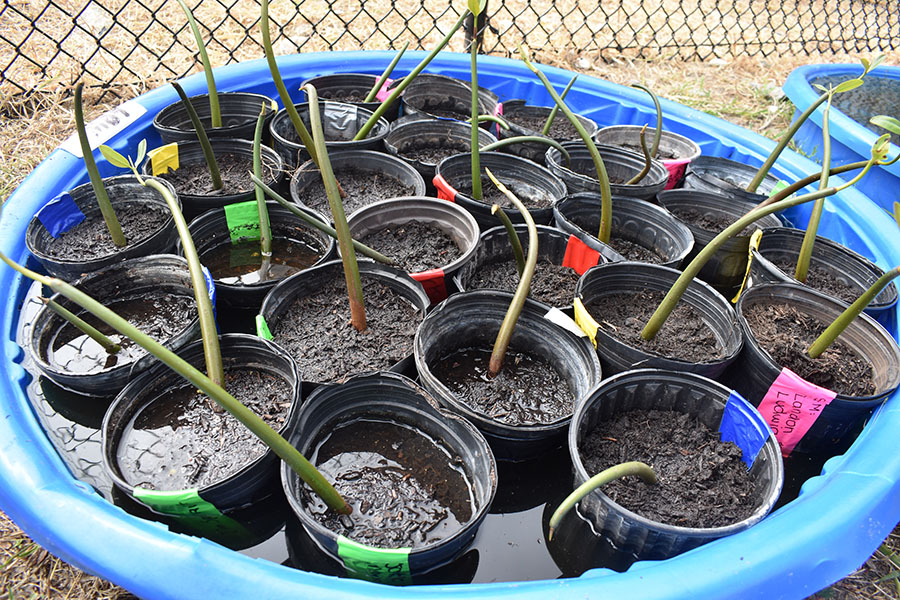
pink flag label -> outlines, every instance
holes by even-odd
[[[384,82],[379,90],[376,95],[376,99],[380,102],[384,102],[389,96],[391,92],[389,89],[390,84],[395,80],[388,78]]]
[[[812,384],[785,367],[768,390],[758,408],[761,414],[774,433],[782,449],[782,455],[786,458],[815,422],[823,410],[836,396],[836,392]]]

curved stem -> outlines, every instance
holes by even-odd
[[[543,144],[550,146],[558,150],[566,162],[567,167],[571,165],[571,160],[569,152],[564,148],[562,144],[557,141],[550,138],[539,136],[515,136],[493,142],[480,149],[483,152],[493,151],[512,144],[531,142]]]
[[[204,41],[191,11],[184,0],[177,0],[188,20],[191,29],[197,44],[207,83],[211,117],[211,126],[215,128],[222,127],[221,113],[213,71],[206,49]]]
[[[478,116],[478,123],[487,122],[489,121],[497,123],[500,127],[505,130],[509,130],[510,128],[507,122],[501,117],[493,115],[482,114]],[[471,123],[471,118],[466,120],[466,123]]]
[[[554,512],[549,522],[548,540],[552,540],[553,534],[564,516],[583,498],[596,489],[617,479],[628,476],[638,476],[646,483],[652,485],[657,483],[657,476],[650,466],[638,461],[631,461],[610,467],[593,476],[574,490],[559,506]]]
[[[783,200],[801,189],[821,179],[822,170],[797,181],[773,194],[768,198],[757,205],[757,208],[763,208],[776,202]],[[866,160],[837,166],[830,169],[830,175],[838,175],[853,170],[864,168],[870,162]]]
[[[82,96],[83,83],[79,82],[75,87],[74,96],[74,115],[76,127],[86,169],[100,210],[114,244],[118,247],[124,247],[127,242],[99,173],[87,136],[83,113]]]
[[[320,169],[324,185],[331,209],[343,264],[351,312],[351,322],[355,329],[361,332],[366,330],[366,315],[358,264],[336,180],[334,176],[325,145],[324,134],[319,113],[317,92],[313,84],[308,84],[303,88],[309,98],[310,118],[312,132],[320,162]]]
[[[529,292],[537,260],[538,246],[538,236],[536,226],[530,214],[524,204],[493,175],[489,169],[486,173],[497,188],[501,190],[522,214],[528,229],[529,239],[529,246],[525,264],[512,300],[497,335],[489,363],[489,374],[492,378],[499,373],[515,326]]]
[[[183,106],[188,114],[194,128],[206,162],[210,175],[213,190],[222,190],[223,184],[221,176],[210,141],[196,111],[183,90],[177,82],[172,82],[171,84],[178,94]]]
[[[641,171],[625,184],[630,185],[636,184],[644,178],[650,170],[651,164],[651,154],[646,145],[645,135],[646,125],[644,125],[640,132],[640,145],[644,156],[645,162]]]
[[[813,343],[808,350],[809,358],[818,358],[850,324],[881,292],[894,279],[900,276],[900,265],[882,275],[877,281],[835,319]]]
[[[541,135],[547,136],[559,110],[559,105],[554,105],[541,131]],[[570,80],[560,95],[560,99],[564,100],[578,77],[576,73]]]
[[[631,85],[632,86],[649,94],[654,104],[656,112],[656,128],[650,150],[650,156],[654,157],[657,156],[662,130],[662,111],[660,103],[656,94],[647,87],[637,83]]]
[[[381,75],[364,99],[363,102],[373,102],[379,90],[390,75],[409,46],[409,42],[406,42]]]
[[[353,140],[360,140],[365,138],[374,126],[378,119],[382,117],[389,108],[412,82],[449,42],[453,34],[462,26],[469,11],[464,11],[457,22],[433,50],[405,77],[401,83],[397,85],[387,99],[379,106],[371,117],[357,133]]]
[[[517,271],[520,279],[524,271],[525,265],[525,259],[521,243],[513,225],[508,216],[498,204],[494,204],[491,208],[491,213],[497,216],[501,222],[508,236],[513,253],[514,259],[517,266]]]

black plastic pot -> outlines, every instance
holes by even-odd
[[[831,323],[847,306],[811,289],[794,284],[768,284],[754,287],[743,293],[736,306],[739,322],[746,341],[739,359],[731,368],[730,381],[741,394],[761,410],[778,437],[791,433],[796,425],[800,432],[803,425],[790,421],[792,408],[786,405],[782,413],[776,406],[770,411],[760,404],[767,400],[797,400],[791,394],[819,397],[821,392],[807,388],[810,384],[792,384],[782,368],[759,344],[744,315],[748,307],[760,304],[786,303],[826,324]],[[900,350],[891,335],[866,314],[858,317],[838,338],[872,366],[876,392],[871,396],[862,397],[838,394],[826,405],[817,409],[818,415],[797,445],[784,447],[783,453],[827,457],[844,452],[858,435],[869,416],[900,385]],[[779,415],[784,416],[784,421],[778,422]]]
[[[190,222],[189,230],[202,263],[209,268],[216,283],[220,308],[228,307],[240,310],[253,309],[256,314],[267,292],[279,282],[302,269],[330,260],[335,247],[334,239],[319,231],[274,201],[267,202],[274,247],[271,279],[260,280],[257,269],[261,263],[259,251],[259,222],[256,216],[256,200],[243,205],[239,204],[209,211]],[[248,269],[244,266],[254,266],[254,270],[244,275],[228,269],[239,269],[242,273]],[[248,211],[252,216],[248,223],[242,218]],[[176,245],[179,254],[183,253],[180,241]],[[322,215],[315,214],[321,220],[326,221]],[[255,242],[255,248],[248,245]]]
[[[64,389],[92,396],[115,396],[131,378],[152,365],[157,360],[136,346],[121,350],[114,360],[95,342],[75,329],[49,308],[43,307],[32,323],[28,348],[36,365],[45,376]],[[183,258],[172,255],[152,255],[121,262],[92,273],[75,283],[76,287],[115,310],[117,303],[143,300],[147,293],[157,291],[185,297],[193,305],[193,292],[187,263]],[[195,316],[185,327],[168,339],[159,341],[172,350],[178,350],[199,335],[199,324]],[[87,313],[73,302],[56,293],[52,299],[63,307],[85,319]],[[105,326],[98,326],[107,335],[113,335],[113,331]],[[206,283],[212,287],[212,280],[208,279]]]
[[[200,142],[184,142],[161,147],[150,152],[142,167],[142,172],[149,175],[160,176],[170,171],[175,171],[186,165],[206,165],[205,159]],[[203,195],[178,192],[178,196],[181,201],[185,218],[190,221],[205,211],[256,198],[252,181],[245,190],[230,190],[224,189],[217,192]],[[212,145],[215,158],[230,154],[247,160],[247,171],[252,172],[253,142],[237,139],[219,139]],[[277,187],[284,175],[284,164],[277,152],[266,146],[262,146],[261,151],[265,180],[269,187]],[[266,168],[272,174],[268,177],[265,176]]]
[[[499,138],[504,139],[517,136],[543,136],[540,131],[523,126],[516,123],[516,118],[535,118],[545,122],[553,108],[544,106],[532,106],[519,102],[504,102],[503,109],[503,115],[509,126],[509,131],[498,126]],[[548,145],[532,142],[526,142],[505,146],[502,150],[530,160],[541,165],[545,165],[545,156],[548,149]],[[594,135],[598,130],[597,124],[592,120],[576,114],[577,119],[589,135]],[[567,118],[560,111],[555,118],[554,123],[569,123]],[[563,142],[580,139],[577,133],[570,137],[562,138],[552,138],[559,142]]]
[[[690,230],[695,242],[693,250],[684,260],[683,264],[687,265],[720,231],[710,231],[685,218],[692,213],[698,214],[700,218],[706,217],[731,223],[755,208],[756,204],[701,190],[679,189],[660,192],[657,197],[661,205],[687,226]],[[729,297],[735,293],[746,277],[751,234],[736,236],[727,241],[713,256],[700,271],[698,277],[710,284],[725,295]],[[753,228],[779,227],[781,222],[775,215],[767,215],[756,222]]]
[[[390,129],[388,121],[382,118],[378,121],[365,139],[355,142],[353,138],[373,114],[372,110],[351,104],[338,102],[320,102],[321,121],[329,156],[336,151],[357,150],[382,150],[384,138]],[[309,160],[309,156],[294,128],[293,124],[286,110],[282,108],[272,120],[269,127],[274,147],[288,168],[292,169]],[[310,130],[309,105],[305,102],[294,105],[305,126]]]
[[[226,92],[218,94],[222,123],[221,127],[211,127],[211,113],[208,93],[190,97],[189,101],[197,113],[208,137],[212,139],[240,139],[252,142],[256,124],[263,104],[268,110],[266,120],[267,124],[278,109],[277,103],[267,96],[248,92]],[[153,126],[159,134],[164,144],[176,142],[190,142],[197,141],[197,135],[187,111],[180,100],[160,110],[153,120]]]
[[[288,311],[292,302],[302,297],[315,295],[325,282],[335,279],[345,281],[341,262],[337,260],[324,263],[287,278],[273,288],[266,296],[260,311],[261,320],[266,323],[269,331],[273,330]],[[370,279],[376,280],[388,287],[399,296],[401,302],[408,302],[423,317],[430,301],[422,285],[401,271],[373,262],[359,261],[359,269],[363,284]],[[390,366],[388,370],[414,376],[414,362],[411,354]],[[346,310],[349,323],[349,308],[345,308],[347,300],[343,297],[340,306],[335,306],[335,310]],[[304,356],[294,356],[302,372]],[[328,383],[313,380],[304,372],[304,381],[316,383]],[[327,360],[321,357],[308,360]]]
[[[422,176],[426,183],[429,195],[437,194],[433,182],[438,161],[415,159],[417,151],[439,148],[442,144],[456,146],[463,149],[448,152],[448,156],[460,152],[468,152],[471,145],[471,126],[462,122],[428,119],[401,121],[395,123],[385,138],[384,144],[388,152],[402,159],[414,167]],[[496,141],[496,137],[481,128],[478,133],[480,148]]]
[[[788,259],[796,266],[805,231],[791,228],[766,228],[763,232],[758,249],[754,250],[751,264],[750,277],[752,285],[763,283],[798,283],[792,276],[780,269],[771,261]],[[857,289],[859,295],[873,284],[884,273],[882,269],[864,257],[844,246],[821,236],[817,236],[810,264],[831,272],[837,281]],[[892,281],[864,311],[875,319],[885,314],[896,305],[898,298],[897,286]]]
[[[353,423],[384,422],[400,425],[413,431],[416,436],[436,445],[435,452],[446,457],[447,463],[462,472],[470,487],[472,514],[457,530],[442,540],[402,551],[386,552],[382,549],[352,543],[354,552],[347,552],[348,540],[328,529],[312,516],[307,509],[309,490],[296,474],[285,465],[282,469],[282,483],[292,508],[306,531],[316,542],[348,575],[383,583],[402,584],[416,583],[434,569],[449,563],[459,556],[472,541],[491,504],[497,488],[496,464],[484,437],[466,420],[440,409],[429,395],[410,380],[395,373],[382,372],[352,377],[342,384],[319,387],[313,392],[299,415],[297,427],[289,441],[316,465],[315,452],[334,431]],[[357,503],[353,515],[362,510]]]
[[[659,560],[668,558],[719,538],[742,531],[761,521],[773,507],[780,494],[784,477],[783,465],[777,442],[760,416],[750,404],[722,385],[698,375],[654,369],[642,369],[618,374],[605,380],[578,406],[569,431],[569,450],[572,458],[576,487],[595,474],[586,472],[579,449],[582,439],[606,420],[627,412],[637,410],[669,410],[690,415],[714,431],[721,431],[722,440],[733,442],[742,449],[754,487],[755,511],[745,519],[727,526],[704,528],[691,528],[650,520],[620,506],[599,490],[592,491],[578,503],[579,514],[589,523],[594,535],[596,547],[608,540],[621,552],[633,560]],[[596,549],[586,545],[577,550],[588,556]]]
[[[410,191],[400,196],[425,196],[425,181],[414,168],[399,158],[383,153],[367,150],[349,150],[330,154],[330,160],[335,177],[340,182],[343,168],[371,174],[372,179],[389,178],[406,187]],[[298,205],[322,212],[330,215],[330,210],[323,190],[319,199],[325,208],[308,207],[303,194],[314,186],[322,187],[322,176],[313,161],[307,161],[296,170],[290,184],[291,199]],[[345,213],[350,214],[356,210],[350,202],[352,197],[344,198]],[[365,197],[354,199],[359,204],[366,205],[381,199]]]
[[[142,238],[121,249],[115,248],[109,253],[87,261],[74,260],[53,251],[54,240],[66,233],[72,231],[71,235],[78,235],[72,228],[82,221],[96,221],[102,223],[103,219],[91,185],[84,184],[52,200],[41,209],[29,223],[25,236],[26,247],[49,274],[70,281],[89,273],[128,259],[148,255],[165,253],[171,250],[177,237],[175,225],[166,202],[158,192],[141,184],[132,175],[107,178],[103,181],[114,209],[121,213],[123,209],[154,210],[168,215],[160,228],[144,233]],[[174,189],[168,183],[163,181],[164,185],[177,197]],[[86,246],[93,243],[92,239],[84,241]]]
[[[611,229],[614,235],[653,251],[661,257],[663,266],[679,267],[695,245],[691,230],[663,208],[645,201],[628,197],[614,197]],[[577,237],[591,247],[599,251],[611,262],[625,260],[622,256],[606,244],[600,243],[596,236],[600,226],[601,200],[599,193],[584,192],[568,196],[556,204],[553,209],[555,223],[558,228]]]
[[[701,149],[697,143],[686,137],[664,129],[660,136],[658,151],[661,156],[669,156],[673,158],[658,158],[670,173],[665,189],[671,189],[677,187],[685,175],[686,169],[690,162],[701,155]],[[640,132],[643,126],[635,125],[615,125],[602,128],[594,134],[593,138],[597,144],[620,147],[641,153],[640,142]],[[648,148],[656,132],[655,128],[648,127],[645,132],[645,138]]]
[[[401,114],[422,115],[432,118],[460,120],[464,121],[470,118],[472,105],[472,94],[470,82],[443,75],[421,73],[407,87],[402,94]],[[479,86],[478,94],[479,114],[495,115],[502,114],[502,107],[496,94],[485,88]],[[448,117],[445,111],[457,115]],[[482,125],[484,127],[491,127],[489,122]]]
[[[746,192],[745,188],[758,172],[758,168],[729,159],[715,156],[699,156],[691,161],[684,178],[683,187],[693,189],[715,192],[755,203],[765,200],[774,190],[778,183],[778,179],[771,174],[767,174],[754,193]]]
[[[320,100],[352,104],[373,112],[379,108],[382,103],[379,99],[369,102],[362,102],[379,78],[378,75],[359,73],[334,73],[313,77],[306,80],[301,84],[301,90],[308,83],[315,86]],[[398,116],[400,105],[399,99],[385,112],[383,118],[389,122],[394,121]],[[388,78],[383,85],[384,91],[394,80]],[[349,100],[349,98],[359,98],[359,100]]]
[[[153,449],[160,444],[186,444],[177,432],[181,427],[177,407],[166,406],[165,400],[178,390],[191,389],[192,385],[161,362],[132,381],[119,395],[102,421],[104,466],[117,488],[163,517],[177,522],[181,530],[204,536],[234,548],[242,548],[259,542],[258,536],[229,515],[241,511],[246,515],[248,506],[258,502],[269,502],[278,489],[277,456],[270,450],[248,459],[224,478],[199,488],[184,490],[149,490],[126,479],[122,464],[127,455],[121,444],[127,429],[143,431],[140,436],[135,435],[132,451],[139,453],[141,466],[147,469],[147,476],[152,476],[154,469],[181,468],[181,465],[160,465],[160,452]],[[282,400],[290,405],[284,422],[278,429],[284,435],[294,427],[302,400],[299,374],[292,360],[275,344],[250,335],[230,334],[219,337],[226,376],[230,369],[251,369],[287,383],[291,393]],[[203,343],[197,342],[182,349],[178,354],[195,368],[204,369]],[[165,415],[160,411],[169,411],[170,425],[156,428],[140,427],[141,419],[149,419],[152,424]]]
[[[636,368],[658,368],[698,374],[715,379],[719,377],[728,365],[736,359],[741,349],[743,339],[735,314],[730,303],[709,285],[697,279],[691,282],[680,301],[688,303],[711,330],[722,348],[721,358],[708,362],[692,362],[664,357],[646,352],[618,339],[596,324],[604,319],[602,315],[589,315],[577,305],[587,306],[595,299],[612,294],[623,293],[637,294],[649,290],[667,292],[681,273],[675,269],[651,264],[631,262],[617,262],[595,267],[587,271],[582,277],[576,289],[576,320],[584,330],[594,337],[597,351],[604,373],[609,375]]]
[[[652,158],[649,172],[636,184],[625,183],[641,172],[645,164],[644,156],[612,146],[597,146],[598,150],[605,166],[613,195],[653,200],[658,192],[662,191],[668,182],[669,172],[661,162]],[[546,166],[565,183],[569,194],[584,192],[601,193],[600,183],[596,178],[596,170],[589,151],[581,139],[573,142],[564,142],[562,145],[570,155],[571,163],[567,166],[561,153],[556,148],[548,148],[545,159]]]
[[[564,196],[566,192],[564,183],[547,169],[526,159],[498,152],[480,152],[480,165],[484,189],[494,187],[484,172],[487,168],[527,206],[536,224],[550,224],[553,216],[552,205]],[[491,214],[491,205],[482,201],[477,201],[469,195],[459,192],[458,189],[471,189],[471,153],[453,155],[437,164],[434,181],[439,198],[458,203],[472,213],[482,231],[500,224],[499,218]],[[512,223],[524,223],[524,218],[516,209],[505,209]],[[505,197],[502,205],[509,205]]]
[[[587,246],[576,237],[553,227],[538,225],[538,261],[547,260],[553,264],[573,268],[580,276],[589,268],[608,261],[599,252]],[[458,270],[452,279],[459,291],[475,289],[469,284],[480,270],[491,264],[504,262],[514,263],[514,258],[508,235],[504,227],[498,226],[483,232],[471,259]],[[524,252],[527,252],[528,242],[527,226],[518,224],[515,228]],[[571,298],[563,305],[556,305],[560,309],[571,309]],[[535,286],[533,281],[532,288],[532,298],[543,301],[533,296]],[[514,288],[503,291],[514,292]]]
[[[411,277],[422,284],[432,303],[438,303],[448,296],[448,284],[457,271],[470,261],[479,242],[480,231],[474,217],[461,207],[435,198],[421,197],[404,197],[376,202],[360,209],[347,218],[351,236],[355,239],[361,239],[369,234],[390,227],[396,227],[412,222],[426,224],[436,228],[450,237],[462,253],[457,259],[424,271],[410,273]]]
[[[432,368],[446,356],[458,349],[477,346],[492,346],[512,297],[510,293],[493,290],[478,290],[453,295],[430,312],[420,326],[415,338],[415,360],[421,383],[443,406],[473,422],[485,436],[499,460],[521,461],[537,457],[559,445],[570,420],[570,414],[551,423],[512,426],[475,411],[462,401],[434,375]],[[573,397],[573,409],[590,389],[601,379],[600,363],[587,339],[561,327],[548,318],[549,306],[527,299],[513,333],[509,347],[524,349],[548,361],[567,383]]]

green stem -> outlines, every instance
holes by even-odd
[[[309,98],[310,118],[312,132],[320,162],[320,169],[332,214],[343,264],[351,312],[351,322],[355,329],[361,332],[366,330],[366,315],[361,281],[355,252],[337,184],[327,152],[319,113],[317,91],[313,85],[308,84],[303,88]]]
[[[210,141],[196,111],[183,90],[177,82],[172,82],[172,85],[178,94],[183,106],[188,114],[194,128],[206,162],[210,175],[213,190],[222,190],[223,184],[221,176]]]
[[[639,476],[646,484],[653,485],[657,483],[657,476],[650,466],[638,461],[631,461],[610,467],[593,476],[574,490],[559,506],[553,514],[549,522],[548,540],[552,540],[553,534],[565,515],[583,498],[594,490],[615,480],[628,476]]]
[[[662,130],[662,109],[658,98],[654,92],[641,84],[635,83],[632,86],[649,94],[654,104],[656,112],[656,127],[650,150],[650,156],[653,157],[657,156]]]
[[[757,205],[757,208],[762,208],[786,198],[820,179],[823,171],[806,177],[782,189]],[[863,168],[867,165],[869,161],[860,161],[844,165],[836,166],[830,169],[830,175],[836,175],[841,174],[849,171]]]
[[[640,145],[644,156],[645,162],[641,171],[625,184],[630,185],[636,184],[644,178],[650,170],[651,164],[651,154],[646,145],[645,135],[646,125],[642,127],[640,134]]]
[[[892,280],[900,276],[900,265],[882,275],[877,281],[835,319],[813,343],[808,350],[809,358],[818,358],[850,324],[881,292]]]
[[[612,205],[611,190],[608,176],[605,166],[597,148],[590,136],[574,114],[565,104],[553,88],[546,76],[530,62],[524,50],[520,44],[519,51],[523,61],[530,70],[535,73],[556,103],[578,132],[590,152],[597,174],[601,189],[601,221],[598,236],[599,242],[608,243],[611,235],[612,211]]]
[[[55,302],[55,300],[40,298],[50,309],[90,338],[102,346],[105,351],[109,354],[116,354],[121,350],[121,346],[117,343],[112,341],[105,335],[88,323],[67,309]]]
[[[364,102],[373,102],[379,90],[390,75],[409,46],[409,42],[406,42],[381,75],[377,80],[375,84],[364,99]]]
[[[265,261],[266,256],[271,258],[272,250],[272,239],[271,226],[268,212],[265,202],[265,195],[262,189],[258,185],[255,189],[255,197],[257,202],[260,233],[260,247],[261,255]],[[257,121],[254,134],[253,151],[253,174],[257,179],[262,180],[261,139],[265,119],[266,105],[263,104]]]
[[[550,138],[539,136],[515,136],[493,142],[480,149],[484,152],[492,151],[513,144],[531,142],[548,145],[558,150],[564,159],[567,166],[571,166],[571,160],[569,152],[557,141]]]
[[[263,46],[265,55],[274,84],[278,92],[283,105],[303,145],[316,165],[320,167],[318,157],[312,137],[301,119],[287,90],[279,71],[272,46],[269,27],[268,6],[268,0],[261,0],[261,10],[260,27],[263,39]]]
[[[504,227],[510,242],[517,267],[517,271],[520,278],[522,277],[525,267],[525,259],[521,243],[513,225],[508,216],[499,205],[495,204],[491,206],[491,213],[496,215],[499,219]]]
[[[529,246],[525,265],[512,300],[497,335],[489,363],[489,375],[494,378],[500,371],[515,326],[529,292],[537,260],[538,250],[538,236],[536,226],[530,214],[524,204],[491,173],[487,168],[486,173],[497,188],[501,190],[523,215],[529,233]]]
[[[76,127],[85,165],[98,205],[114,244],[118,247],[124,247],[127,242],[99,173],[87,136],[83,113],[82,98],[82,92],[83,84],[79,82],[75,87],[74,96],[74,114]]]
[[[337,240],[337,233],[335,229],[304,211],[289,201],[272,189],[260,179],[254,175],[250,176],[257,187],[261,188],[267,195],[275,200],[284,207],[313,227]],[[352,242],[354,249],[368,257],[384,264],[394,265],[395,261],[354,239]]]
[[[387,99],[379,106],[371,117],[357,133],[353,140],[362,140],[366,137],[377,122],[397,99],[400,95],[449,42],[451,38],[463,24],[466,16],[469,12],[465,11],[456,23],[434,49],[395,87]]]
[[[542,129],[541,134],[545,136],[548,136],[551,127],[558,113],[559,109],[559,105],[554,105]],[[566,97],[579,75],[575,74],[570,80],[560,95],[561,99],[565,100]]]
[[[493,115],[482,114],[478,116],[477,123],[488,122],[488,121],[497,123],[501,128],[505,130],[509,130],[510,128],[507,122],[503,118]],[[471,118],[465,122],[471,123]]]
[[[223,385],[224,379],[224,374],[218,336],[212,304],[209,296],[207,284],[203,273],[201,263],[187,225],[176,199],[162,183],[152,178],[145,178],[145,185],[155,190],[163,196],[169,207],[173,217],[188,265],[199,319],[207,372],[209,379],[217,385]]]
[[[483,195],[480,167],[480,153],[478,115],[480,115],[478,97],[477,68],[477,44],[473,43],[470,47],[471,83],[471,116],[470,120],[471,136],[470,148],[471,162],[472,192],[472,197],[477,201],[482,201]],[[477,19],[477,14],[473,16]]]
[[[212,67],[210,63],[203,38],[191,11],[184,0],[177,0],[187,18],[196,41],[207,82],[211,116],[211,126],[214,128],[222,127],[221,112]]]

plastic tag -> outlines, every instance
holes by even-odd
[[[664,161],[663,163],[669,173],[669,176],[665,188],[666,190],[675,188],[685,175],[686,169],[691,159],[675,159]]]
[[[583,304],[580,298],[575,298],[574,303],[574,311],[575,321],[579,327],[589,338],[595,348],[597,347],[596,336],[599,325],[589,314]]]
[[[597,265],[600,261],[600,253],[590,248],[582,241],[574,235],[570,235],[562,262],[562,266],[571,268],[581,275],[590,268]]]
[[[179,159],[177,143],[171,143],[152,150],[147,154],[151,163],[151,169],[154,176],[167,173],[170,169],[174,171],[179,168]]]
[[[204,535],[233,537],[238,536],[247,536],[248,532],[242,525],[222,513],[212,504],[200,497],[197,488],[177,491],[156,491],[137,487],[133,489],[135,498],[158,512],[176,517],[181,522]]]
[[[146,112],[146,108],[133,99],[103,114],[86,125],[85,130],[91,150],[96,150],[100,145],[105,144],[114,136],[124,130]],[[83,154],[77,133],[71,135],[60,145],[61,149],[79,158],[83,158]]]
[[[74,227],[85,219],[85,215],[78,207],[68,192],[63,192],[54,198],[38,211],[36,216],[51,236],[55,238]]]
[[[782,180],[778,180],[776,184],[774,185],[771,194],[770,192],[770,197],[776,194],[782,190],[788,187],[788,183]]]
[[[737,293],[731,301],[731,302],[736,304],[743,292],[750,275],[751,266],[753,259],[753,252],[758,249],[762,235],[762,230],[758,229],[752,233],[749,242],[747,267],[740,287]]]
[[[379,90],[376,95],[376,99],[380,102],[384,102],[390,95],[392,90],[389,90],[389,86],[393,83],[394,79],[387,78],[384,82]]]
[[[497,117],[501,117],[503,114],[503,103],[501,102],[496,105],[496,106],[494,110],[494,116]]]
[[[774,433],[779,442],[784,457],[788,457],[792,451],[818,418],[823,410],[836,397],[836,392],[820,387],[805,380],[791,370],[784,368],[769,388],[758,407],[759,411]]]
[[[259,240],[261,236],[258,205],[256,199],[244,202],[231,204],[224,207],[227,225],[232,243],[232,245],[244,240]]]
[[[445,272],[441,269],[434,269],[410,274],[413,279],[421,283],[432,303],[437,303],[447,298],[448,295],[445,280]]]
[[[452,202],[455,202],[455,198],[458,192],[452,187],[449,184],[441,175],[437,175],[433,178],[433,182],[437,190],[437,194],[438,198]]]
[[[586,333],[580,329],[574,320],[560,310],[554,307],[549,310],[544,316],[544,318],[580,337],[587,337]]]
[[[257,336],[267,340],[273,340],[273,336],[270,331],[268,327],[267,323],[265,319],[262,314],[256,314],[255,320]]]
[[[769,431],[764,428],[757,427],[757,423],[747,418],[747,413],[753,410],[749,403],[736,392],[732,391],[725,406],[719,429],[721,442],[733,442],[742,450],[742,458],[749,470],[769,436]]]
[[[343,562],[348,574],[352,577],[380,583],[399,585],[407,585],[413,583],[409,567],[409,558],[410,548],[388,549],[374,548],[357,543],[343,536],[339,536],[337,540],[338,546],[338,554]]]

